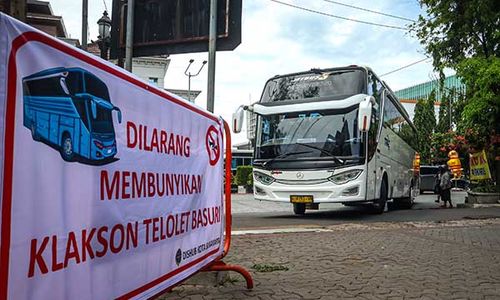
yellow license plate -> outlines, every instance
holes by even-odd
[[[311,195],[291,195],[290,198],[290,202],[293,203],[313,203],[313,196]]]

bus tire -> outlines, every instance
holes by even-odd
[[[294,203],[293,206],[293,210],[295,215],[304,215],[305,213],[306,207],[304,203]]]
[[[409,191],[409,193],[408,197],[402,198],[399,202],[399,207],[403,208],[404,209],[411,209],[414,203],[414,199],[413,195],[414,193],[414,189],[413,185],[411,185]]]
[[[36,127],[35,123],[32,123],[31,126],[31,131],[32,139],[35,141],[39,141],[40,139],[36,131]]]
[[[384,212],[387,201],[388,194],[386,181],[384,179],[381,186],[379,199],[375,201],[372,205],[372,209],[373,213],[377,214],[381,214]]]
[[[72,141],[71,137],[68,133],[64,133],[62,138],[61,145],[61,150],[60,148],[61,155],[64,160],[69,162],[73,161],[74,157],[74,154]]]

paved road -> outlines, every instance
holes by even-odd
[[[233,214],[258,213],[280,212],[284,212],[292,214],[292,205],[289,203],[285,203],[266,201],[262,201],[254,200],[253,194],[232,194],[232,208]],[[425,193],[417,197],[413,209],[439,208],[439,204],[435,203],[437,196],[431,193]],[[452,191],[452,197],[453,203],[456,204],[464,203],[466,195],[466,192],[460,191]],[[329,211],[342,209],[346,208],[341,204],[320,204],[320,211]],[[354,208],[347,208],[347,210],[351,210]]]
[[[218,287],[203,285],[183,285],[164,295],[162,299],[346,299],[500,299],[500,224],[500,219],[441,222],[394,223],[390,224],[376,223],[357,226],[330,226],[319,232],[243,235],[234,237],[232,249],[225,262],[242,265],[252,272],[256,285],[252,291],[246,290],[243,279],[237,274],[231,274],[231,280]]]
[[[290,204],[254,201],[250,195],[235,195],[233,202],[233,240],[231,250],[225,259],[226,263],[244,266],[251,272],[255,281],[255,289],[248,291],[241,276],[235,273],[221,286],[213,286],[200,275],[196,276],[202,280],[188,282],[159,297],[161,299],[258,299],[266,300],[295,299],[500,299],[500,208],[472,209],[439,209],[434,195],[426,194],[418,197],[416,205],[410,210],[392,210],[380,215],[374,215],[363,209],[330,205],[326,205],[301,217],[293,215]],[[453,192],[454,203],[464,203],[465,192]],[[265,228],[273,228],[272,233]]]
[[[443,209],[439,208],[439,204],[435,203],[436,196],[432,194],[426,194],[418,196],[414,207],[410,210],[390,210],[380,215],[371,214],[368,208],[347,207],[337,204],[320,205],[320,211],[307,211],[306,216],[296,216],[293,214],[291,204],[287,203],[265,202],[255,201],[252,195],[233,195],[233,230],[242,230],[262,228],[271,228],[315,226],[326,226],[349,222],[395,222],[418,221],[435,221],[458,220],[466,218],[477,218],[500,217],[500,208],[470,209]],[[466,192],[455,191],[452,194],[453,204],[464,203]]]

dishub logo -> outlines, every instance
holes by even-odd
[[[176,253],[176,256],[175,257],[177,266],[179,266],[181,262],[182,258],[182,252],[180,248],[179,248]]]

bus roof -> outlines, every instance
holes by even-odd
[[[356,65],[348,65],[350,66],[339,67],[323,68],[325,69],[317,68],[313,68],[309,70],[305,71],[298,72],[285,74],[279,74],[274,76],[267,81],[281,77],[292,76],[293,76],[318,72],[328,72],[340,70],[353,69],[362,69],[366,70],[370,69],[364,66]]]
[[[53,68],[41,71],[28,76],[22,79],[25,80],[29,80],[36,79],[40,77],[50,77],[50,75],[57,75],[64,72],[79,72],[92,74],[87,71],[81,68],[75,67],[71,68],[59,67],[55,67],[57,68]]]

